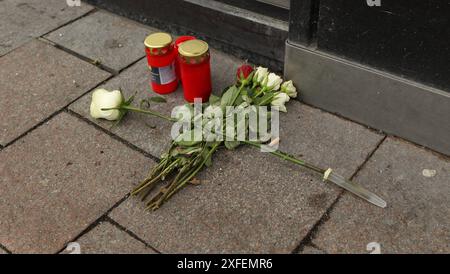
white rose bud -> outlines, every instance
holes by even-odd
[[[280,89],[280,86],[282,82],[283,81],[281,77],[274,73],[270,73],[268,76],[267,85],[266,83],[267,91],[272,91],[272,90],[276,91]]]
[[[285,112],[287,112],[287,110],[284,104],[290,100],[290,97],[285,93],[283,93],[281,92],[276,94],[271,103],[272,106],[277,107],[278,107],[280,111]]]
[[[255,72],[253,78],[253,82],[260,84],[261,84],[268,74],[268,69],[263,67],[258,67]]]
[[[281,85],[281,91],[285,93],[290,97],[292,98],[296,98],[297,96],[297,92],[296,88],[293,84],[292,80],[285,82]]]
[[[90,107],[90,115],[95,119],[101,118],[109,120],[115,120],[119,119],[120,115],[120,111],[115,109],[113,110],[101,110],[108,108],[115,108],[120,107],[123,102],[123,98],[122,93],[118,90],[110,91],[103,89],[98,89],[93,92],[92,97],[92,101]]]

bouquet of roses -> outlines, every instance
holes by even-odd
[[[140,196],[142,200],[146,200],[147,209],[156,210],[165,202],[186,185],[195,181],[195,177],[199,172],[212,164],[212,158],[215,152],[222,148],[234,149],[242,144],[252,146],[291,162],[305,167],[321,174],[324,180],[332,182],[348,190],[372,203],[384,208],[387,204],[380,198],[357,184],[347,180],[330,169],[322,169],[276,149],[279,140],[261,128],[267,129],[271,123],[273,113],[286,112],[286,103],[292,98],[297,97],[297,90],[291,81],[285,81],[279,76],[274,73],[270,73],[267,68],[259,67],[255,70],[250,65],[242,65],[237,72],[237,83],[225,89],[220,97],[212,95],[207,103],[189,104],[176,108],[171,118],[148,109],[136,108],[131,106],[133,97],[125,101],[120,91],[109,92],[105,90],[97,90],[93,93],[91,107],[91,115],[95,118],[102,118],[119,121],[129,111],[133,111],[156,116],[173,122],[179,126],[172,128],[173,140],[167,152],[162,155],[160,161],[138,185],[132,192],[133,195]],[[154,191],[161,183],[163,184],[156,192]],[[263,111],[269,108],[271,112]]]

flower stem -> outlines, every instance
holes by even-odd
[[[259,106],[263,106],[267,104],[268,103],[270,103],[273,98],[274,98],[276,94],[274,93],[272,94],[264,100],[263,101],[258,103],[257,105]]]
[[[326,170],[313,165],[304,161],[305,160],[298,159],[284,152],[277,150],[269,153],[276,156],[280,158],[301,166],[305,167],[318,173],[323,174]],[[251,146],[256,147],[261,149],[261,144],[256,142],[248,141],[242,141],[242,142]]]
[[[171,191],[167,197],[167,200],[187,183],[196,176],[196,175],[202,168],[206,163],[208,158],[219,148],[219,144],[215,144],[210,150],[201,163],[197,166],[195,170],[190,173],[189,174],[188,176],[183,178],[180,184],[172,191]]]
[[[177,165],[181,160],[182,159],[178,159],[173,162],[156,176],[157,177],[150,177],[145,180],[138,186],[133,190],[131,194],[134,195],[136,195],[137,194],[150,185],[156,182],[162,177],[170,173]]]
[[[245,83],[243,81],[240,86],[238,92],[234,98],[233,98],[231,102],[231,106],[234,106],[234,104],[237,99],[241,93],[243,88],[245,87]]]
[[[123,105],[122,106],[115,108],[106,108],[101,110],[110,110],[114,109],[121,110],[126,110],[140,113],[147,114],[158,117],[164,119],[168,121],[174,122],[178,121],[176,119],[159,113],[151,110],[146,110],[129,106]]]
[[[265,92],[266,92],[266,87],[261,88],[258,92],[257,90],[257,93],[252,97],[255,98],[256,98]]]

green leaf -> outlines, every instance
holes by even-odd
[[[239,96],[236,100],[234,104],[235,105],[239,105],[243,103],[244,101],[243,97],[241,96]]]
[[[220,94],[220,96],[221,98],[224,94],[229,88],[230,87],[227,87],[223,89]]]
[[[225,141],[224,144],[225,142],[225,146],[228,150],[232,150],[234,149],[240,145],[240,142],[238,141]]]
[[[209,99],[209,104],[212,105],[220,105],[221,98],[212,94]]]
[[[167,103],[167,101],[164,97],[158,96],[153,96],[148,99],[152,102],[159,103]]]
[[[219,104],[223,107],[232,105],[231,104],[231,102],[235,96],[239,91],[237,87],[236,86],[232,86],[228,88],[228,89],[223,95],[221,99],[221,103]]]

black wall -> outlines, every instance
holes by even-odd
[[[267,66],[275,70],[281,71],[283,67],[285,43],[288,35],[288,31],[271,26],[270,22],[266,24],[262,24],[249,19],[244,16],[236,15],[231,12],[226,13],[220,10],[220,3],[232,4],[238,8],[251,9],[260,14],[270,13],[272,18],[280,20],[289,20],[287,11],[279,8],[269,7],[260,3],[256,5],[250,3],[239,3],[234,0],[207,1],[204,5],[198,5],[182,0],[84,0],[96,6],[133,19],[171,33],[178,34],[192,34],[207,41],[214,47],[235,55],[243,59],[247,59],[251,62]]]
[[[381,7],[369,7],[365,0],[291,0],[291,12],[289,38],[291,42],[313,47],[347,59],[385,71],[450,92],[450,23],[450,1],[446,0],[381,0]]]

